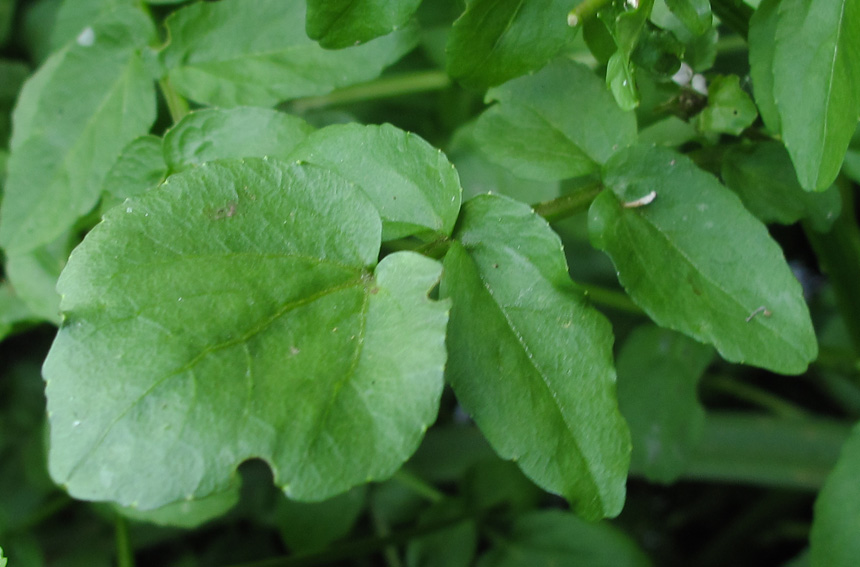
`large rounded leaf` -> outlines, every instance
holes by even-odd
[[[51,428],[50,471],[76,498],[112,500],[146,509],[226,489],[239,462],[260,457],[272,466],[275,482],[296,499],[322,499],[369,480],[387,477],[413,452],[436,413],[442,386],[446,306],[426,297],[440,275],[439,263],[411,253],[392,254],[376,266],[381,230],[378,213],[362,193],[337,174],[313,167],[260,159],[216,161],[171,177],[161,186],[110,211],[73,254],[59,284],[65,320],[44,366]]]

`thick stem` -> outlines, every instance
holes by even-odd
[[[118,567],[134,567],[134,560],[133,551],[130,544],[127,522],[124,517],[117,515],[115,521],[115,535],[117,558],[117,563]]]

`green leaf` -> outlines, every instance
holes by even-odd
[[[489,159],[508,168],[519,176],[541,180],[557,180],[593,172],[617,150],[636,141],[636,120],[633,113],[619,110],[603,83],[588,67],[567,59],[557,59],[535,74],[513,80],[488,92],[486,100],[499,102],[480,117],[475,125],[474,136]],[[575,110],[588,108],[588,112]]]
[[[860,485],[857,481],[857,472],[860,467],[860,424],[853,429],[851,435],[845,443],[835,467],[829,475],[815,502],[814,517],[810,537],[810,555],[812,567],[849,567],[855,564],[860,553],[860,540],[857,536],[860,531]]]
[[[0,241],[9,253],[21,254],[48,243],[73,226],[78,219],[97,203],[104,177],[124,145],[148,130],[155,117],[155,98],[153,82],[145,69],[138,49],[150,39],[153,29],[150,20],[137,9],[117,9],[89,28],[91,34],[53,55],[23,88],[14,117],[14,127],[5,196],[0,214]]]
[[[337,172],[360,187],[375,205],[383,222],[382,240],[390,240],[428,231],[432,231],[437,237],[450,235],[459,212],[462,192],[457,172],[441,151],[434,148],[420,137],[387,124],[380,126],[365,126],[357,124],[331,125],[312,134],[296,148],[289,158],[318,165]]]
[[[140,194],[158,185],[167,175],[167,167],[165,163],[161,137],[146,135],[135,139],[125,146],[120,155],[105,177],[102,190],[121,200]]]
[[[86,29],[115,8],[120,7],[130,8],[135,5],[134,0],[63,0],[60,4],[50,30],[50,43],[52,51],[58,50],[74,40]]]
[[[779,11],[780,0],[763,0],[752,16],[749,25],[749,52],[750,72],[755,100],[763,120],[768,129],[775,133],[781,132],[780,115],[774,95],[774,60],[776,52],[776,35],[779,18]]]
[[[216,492],[200,499],[183,500],[151,510],[142,510],[132,507],[125,507],[114,504],[112,509],[123,516],[138,522],[145,522],[163,526],[176,527],[186,529],[194,528],[225,514],[236,505],[240,498],[241,478],[237,476],[227,490],[220,492]]]
[[[782,137],[791,156],[801,184],[807,190],[823,190],[830,186],[838,173],[849,142],[860,117],[860,0],[785,0],[780,3],[773,68],[773,91],[781,119]]]
[[[13,287],[6,282],[0,283],[0,340],[11,334],[19,324],[37,320],[37,319],[27,306],[18,296]]]
[[[56,290],[56,285],[60,274],[73,247],[79,241],[64,234],[48,245],[20,254],[6,254],[5,275],[16,290],[17,295],[30,311],[40,319],[58,326],[61,321],[59,304],[60,298]]]
[[[308,0],[307,5],[306,28],[309,37],[318,41],[322,47],[332,49],[349,47],[389,33],[403,27],[418,8],[422,0]]]
[[[635,78],[633,70],[633,64],[618,50],[610,59],[607,66],[606,75],[606,83],[617,104],[622,110],[631,111],[637,107],[639,103],[639,95],[636,86]]]
[[[0,148],[6,147],[11,130],[10,114],[21,87],[27,78],[30,72],[27,66],[19,62],[0,59]]]
[[[305,2],[301,0],[223,0],[216,3],[198,3],[187,6],[172,14],[166,21],[171,39],[160,54],[172,86],[187,97],[201,103],[220,106],[273,106],[279,102],[300,97],[326,94],[336,88],[369,80],[378,76],[384,68],[398,60],[416,45],[417,31],[411,26],[363,45],[335,51],[327,51],[305,35]]]
[[[478,546],[478,531],[474,521],[467,516],[468,511],[460,501],[445,499],[430,508],[420,515],[419,526],[437,525],[447,521],[454,522],[450,527],[437,530],[425,536],[411,539],[406,549],[406,567],[472,567]],[[455,522],[459,518],[464,518],[459,522]]]
[[[486,195],[467,201],[446,260],[440,295],[454,299],[447,339],[449,355],[446,377],[464,408],[470,413],[500,457],[515,460],[528,477],[544,489],[565,496],[579,515],[592,519],[614,515],[621,511],[629,453],[629,433],[616,407],[611,328],[605,318],[589,306],[569,278],[559,238],[528,206],[502,197]]]
[[[365,507],[367,490],[363,487],[357,487],[345,493],[320,502],[299,502],[281,497],[277,502],[274,514],[274,522],[284,542],[293,553],[303,553],[323,550],[332,543],[349,534]]]
[[[7,563],[7,559],[4,557],[2,548],[0,548],[0,567],[6,567]]]
[[[738,194],[745,206],[763,222],[772,223],[791,224],[808,217],[816,229],[823,232],[828,230],[841,212],[841,198],[835,186],[824,192],[811,193],[803,190],[798,182],[789,156],[783,145],[776,142],[763,142],[733,147],[724,155],[721,174],[726,185]]]
[[[65,321],[43,366],[51,427],[50,471],[77,498],[112,501],[148,509],[225,490],[241,461],[259,457],[270,464],[276,484],[291,498],[321,500],[361,483],[390,476],[416,448],[426,428],[435,418],[441,393],[447,304],[427,299],[440,274],[439,263],[410,252],[391,254],[376,266],[382,225],[371,203],[341,176],[313,167],[252,158],[209,163],[173,176],[155,189],[110,210],[73,254],[58,284]]]
[[[270,157],[286,159],[295,147],[313,131],[313,127],[298,117],[270,109],[251,107],[240,107],[229,109],[205,109],[188,114],[164,135],[164,159],[171,172],[177,172],[192,166],[217,159],[232,157]]]
[[[14,0],[0,0],[0,46],[4,46],[9,37],[14,17],[15,5]],[[0,548],[0,559],[2,559],[2,551]],[[0,567],[3,567],[4,563]]]
[[[684,470],[693,451],[700,441],[704,428],[705,412],[698,400],[697,389],[699,379],[713,358],[713,349],[674,332],[648,325],[639,327],[630,335],[620,351],[617,361],[619,406],[630,427],[633,445],[631,467],[643,474],[651,481],[669,483],[677,479]]]
[[[692,34],[696,35],[702,35],[712,27],[712,15],[711,11],[710,0],[666,0],[666,4],[671,12],[677,16]]]
[[[621,108],[629,111],[638,106],[639,98],[635,83],[634,68],[631,60],[654,4],[654,0],[642,0],[635,9],[629,10],[615,7],[610,6],[597,14],[605,23],[617,46],[617,51],[609,60],[606,76],[606,83]]]
[[[620,281],[632,298],[657,324],[683,333],[697,340],[713,344],[725,359],[788,374],[802,373],[817,354],[817,344],[800,285],[786,263],[782,251],[769,235],[765,226],[747,211],[736,196],[708,174],[698,169],[688,158],[662,148],[638,146],[618,153],[605,165],[604,184],[611,189],[596,197],[589,212],[589,230],[594,246],[608,253],[618,272]],[[651,204],[636,206],[644,196],[654,198]]]
[[[450,76],[468,85],[480,88],[497,85],[524,74],[542,67],[573,39],[575,32],[567,24],[567,15],[572,6],[568,0],[469,0],[465,11],[452,27],[447,46],[447,70]]]
[[[476,567],[579,567],[585,565],[592,567],[647,567],[652,564],[648,558],[627,535],[608,523],[587,523],[568,513],[556,510],[534,512],[517,517],[510,534],[505,537],[504,545],[498,545],[485,554],[478,563]]]
[[[752,125],[758,115],[755,105],[747,93],[741,89],[739,76],[735,75],[726,76],[718,75],[710,80],[708,87],[708,103],[698,116],[699,128],[704,132],[711,132],[732,134],[738,136],[748,127]]]

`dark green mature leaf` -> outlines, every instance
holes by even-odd
[[[299,97],[325,94],[336,88],[373,79],[386,67],[399,59],[416,45],[417,29],[409,27],[363,45],[335,51],[325,50],[305,35],[305,0],[223,0],[216,3],[196,3],[181,9],[167,19],[171,40],[162,51],[161,57],[171,83],[181,93],[198,102],[221,106],[272,106],[279,102]]]
[[[229,109],[205,109],[188,114],[164,135],[164,160],[172,173],[208,161],[231,157],[269,157],[286,159],[295,147],[315,129],[298,117],[266,108],[250,107],[240,107]]]
[[[629,454],[629,433],[617,409],[611,349],[612,338],[610,324],[588,304],[570,280],[559,237],[528,206],[502,197],[485,195],[466,202],[452,246],[446,256],[440,295],[454,299],[447,341],[450,358],[446,375],[463,407],[470,413],[500,456],[514,460],[528,476],[542,488],[565,496],[579,515],[592,519],[615,515],[622,509]]]
[[[337,172],[360,187],[375,205],[383,222],[383,241],[431,231],[438,237],[450,235],[460,209],[462,191],[456,171],[441,151],[434,148],[420,137],[387,124],[379,126],[365,126],[357,124],[331,125],[312,134],[291,153],[290,158],[315,164]]]
[[[309,37],[318,41],[323,47],[331,49],[349,47],[389,33],[403,27],[418,8],[422,0],[307,0],[306,30]]]
[[[89,32],[50,58],[24,87],[14,114],[14,127],[5,196],[0,214],[0,243],[11,253],[21,254],[48,243],[73,226],[79,217],[91,209],[97,202],[104,177],[124,145],[148,130],[155,117],[154,86],[138,51],[150,40],[154,31],[150,20],[138,9],[116,9],[88,28]]]
[[[755,105],[747,93],[741,89],[739,76],[735,75],[723,76],[719,75],[712,78],[708,86],[708,103],[698,116],[699,128],[705,132],[727,133],[738,136],[753,123],[758,115]]]
[[[860,531],[860,485],[857,481],[857,472],[860,468],[860,424],[853,429],[851,435],[845,443],[835,467],[828,477],[816,500],[813,525],[810,536],[810,554],[812,567],[850,567],[856,564],[860,551],[860,540],[857,536]]]
[[[14,18],[15,4],[14,0],[0,0],[0,46],[3,46],[7,41],[10,34],[12,23]]]
[[[682,21],[689,31],[696,35],[702,35],[711,28],[712,22],[712,15],[711,11],[710,0],[666,0],[666,4],[671,11]]]
[[[11,130],[10,114],[21,87],[30,73],[28,67],[21,62],[11,61],[0,59],[0,148],[6,147]],[[0,168],[0,173],[5,172],[5,168]],[[3,175],[0,175],[1,184]]]
[[[50,469],[53,477],[78,498],[109,500],[146,509],[225,490],[241,461],[257,457],[269,462],[276,482],[287,495],[299,499],[322,499],[361,483],[391,475],[415,449],[426,427],[435,419],[442,383],[447,305],[427,299],[441,272],[438,262],[407,252],[392,254],[376,265],[382,225],[374,208],[362,193],[338,175],[313,167],[260,159],[215,161],[173,176],[159,187],[112,209],[73,254],[57,286],[63,297],[64,323],[44,365],[51,429]]]
[[[798,182],[789,156],[783,145],[776,142],[764,142],[751,145],[737,146],[727,151],[723,159],[721,175],[727,186],[739,195],[746,208],[766,223],[792,224],[807,217],[818,231],[827,231],[841,212],[841,199],[838,191],[834,186],[824,192],[811,193],[803,190]]]
[[[736,196],[708,174],[698,169],[688,158],[661,148],[638,146],[618,153],[605,165],[604,184],[611,189],[596,197],[589,212],[589,229],[594,245],[609,254],[628,293],[659,325],[680,331],[698,340],[713,344],[724,358],[789,374],[802,373],[817,354],[817,344],[800,285],[786,263],[782,251],[768,234],[765,226],[747,211]],[[654,202],[637,207],[637,201],[651,194]]]
[[[578,567],[586,565],[590,567],[647,567],[652,564],[648,558],[627,535],[607,523],[587,523],[568,513],[555,510],[528,513],[516,519],[511,533],[505,539],[503,545],[498,545],[484,555],[478,563],[478,567]]]
[[[782,136],[794,163],[801,185],[808,190],[823,190],[830,186],[838,173],[849,142],[860,117],[860,0],[785,0],[780,3],[773,63],[773,91],[781,119]]]
[[[486,100],[499,102],[479,118],[475,125],[474,137],[491,160],[510,169],[519,176],[541,180],[557,180],[593,172],[616,151],[636,141],[636,121],[634,113],[619,109],[601,81],[589,68],[562,57],[535,74],[513,80],[488,92]]]
[[[645,475],[649,480],[668,483],[677,479],[684,470],[692,451],[701,439],[705,421],[705,410],[698,401],[697,388],[700,377],[713,358],[713,350],[680,334],[652,326],[640,326],[630,335],[620,351],[617,361],[619,406],[631,429],[633,448],[630,467]]]
[[[146,135],[135,139],[125,146],[117,160],[108,172],[103,183],[103,191],[108,193],[121,200],[140,194],[157,185],[167,176],[167,167],[165,163],[161,137]]]
[[[781,131],[780,116],[774,96],[774,72],[773,67],[776,50],[776,34],[779,17],[779,8],[780,0],[763,0],[750,19],[749,30],[749,50],[750,74],[753,85],[753,92],[758,109],[767,128],[776,133]]]
[[[567,0],[470,0],[463,15],[455,22],[450,34],[447,47],[448,56],[447,67],[448,73],[465,84],[479,88],[497,85],[541,67],[556,55],[574,36],[574,31],[567,24],[567,15],[573,5]]]

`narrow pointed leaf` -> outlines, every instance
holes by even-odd
[[[557,59],[535,74],[513,80],[488,92],[486,100],[499,102],[479,118],[475,125],[474,136],[491,160],[510,169],[517,175],[538,180],[557,180],[593,172],[616,151],[636,141],[636,115],[618,108],[602,81],[587,66],[565,59]],[[588,112],[576,111],[588,107]]]
[[[845,443],[837,463],[827,479],[815,502],[814,518],[810,538],[810,555],[812,567],[850,567],[856,564],[860,551],[860,485],[857,481],[857,472],[860,468],[860,426],[856,426]]]
[[[349,47],[392,32],[405,25],[420,5],[421,0],[308,0],[306,27],[308,36],[318,41],[324,47],[330,49]]]
[[[860,0],[785,0],[780,3],[773,68],[774,80],[773,91],[781,119],[782,135],[794,163],[801,185],[808,190],[823,190],[830,186],[838,173],[850,140],[860,117]]]
[[[298,117],[270,109],[254,107],[240,107],[228,109],[205,109],[188,114],[164,135],[164,159],[172,172],[178,172],[188,167],[221,158],[236,157],[271,157],[285,159],[297,145],[313,131],[313,127]]]
[[[817,354],[817,343],[799,282],[795,279],[778,245],[772,240],[763,224],[745,210],[738,197],[685,157],[665,149],[639,146],[618,153],[605,165],[604,182],[609,189],[594,199],[589,214],[589,230],[594,246],[608,253],[628,294],[657,324],[679,331],[699,341],[713,344],[725,359],[788,374],[802,373]],[[653,202],[636,207],[637,201],[653,193]]]
[[[325,94],[336,88],[373,79],[386,67],[399,59],[416,45],[417,33],[415,27],[409,27],[362,45],[334,51],[324,49],[305,35],[305,0],[224,0],[216,3],[195,3],[179,10],[166,19],[171,39],[160,55],[172,85],[188,98],[206,104],[221,106],[272,106],[282,101],[301,97]]]
[[[497,85],[541,67],[556,55],[574,37],[575,31],[567,25],[567,15],[573,6],[568,0],[469,0],[465,12],[454,23],[447,44],[447,70],[450,75],[466,84],[480,88]]]
[[[339,176],[312,166],[287,165],[275,160],[248,159],[216,161],[171,177],[161,186],[110,210],[74,253],[59,282],[65,321],[43,367],[51,427],[50,469],[53,478],[77,498],[113,501],[146,509],[226,490],[240,462],[260,457],[270,464],[276,484],[296,499],[323,499],[361,483],[390,476],[416,448],[427,426],[435,419],[442,383],[447,305],[427,299],[442,270],[438,262],[407,252],[390,255],[377,265],[381,225],[375,209],[355,187]]]
[[[459,212],[462,192],[457,173],[444,154],[416,135],[390,125],[372,126],[349,124],[329,126],[311,135],[291,154],[290,158],[315,164],[337,172],[359,186],[375,205],[383,222],[383,241],[430,231],[440,236],[450,235]]]
[[[587,304],[582,294],[571,283],[558,236],[528,206],[505,198],[490,195],[477,197],[465,204],[456,238],[444,260],[445,270],[440,294],[454,299],[448,334],[449,362],[446,375],[463,407],[471,414],[493,447],[503,458],[515,460],[525,474],[544,489],[566,496],[577,513],[591,519],[616,515],[623,505],[626,473],[629,460],[629,434],[616,406],[611,329],[605,318]]]
[[[24,253],[50,242],[73,226],[77,220],[97,203],[104,177],[123,147],[134,138],[147,132],[155,117],[155,98],[153,82],[142,61],[139,50],[151,37],[153,30],[150,20],[138,10],[126,8],[111,12],[90,28],[91,34],[54,55],[24,87],[14,118],[14,129],[4,201],[0,215],[0,242],[9,252]]]

